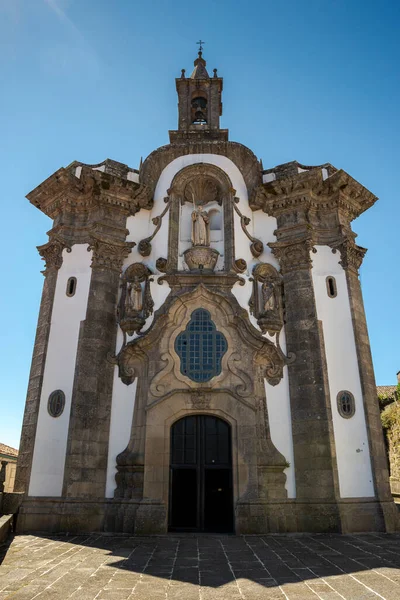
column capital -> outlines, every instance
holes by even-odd
[[[62,240],[55,237],[50,239],[47,243],[37,247],[37,249],[40,255],[45,262],[45,268],[42,272],[44,276],[47,276],[50,271],[54,271],[59,270],[63,262],[62,253],[65,247],[69,253],[72,249]]]
[[[87,251],[93,251],[91,267],[95,269],[111,270],[119,273],[121,271],[123,263],[131,251],[131,249],[137,244],[134,242],[123,242],[115,240],[107,240],[96,237],[92,237]]]
[[[274,254],[279,261],[282,274],[302,269],[311,269],[312,263],[310,256],[310,252],[313,248],[314,242],[309,236],[308,238],[287,240],[283,241],[272,242],[268,244]]]
[[[348,237],[343,239],[337,243],[332,245],[332,251],[340,250],[341,258],[340,263],[343,269],[351,271],[357,274],[360,268],[365,255],[367,251],[367,249],[357,245],[352,238]]]

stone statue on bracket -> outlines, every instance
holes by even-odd
[[[204,211],[201,205],[194,209],[191,216],[192,218],[192,235],[191,237],[193,246],[210,246],[210,220],[208,212]]]
[[[210,218],[208,212],[203,210],[202,204],[195,205],[194,196],[193,198],[193,205],[194,209],[191,214],[191,235],[192,247],[187,249],[184,253],[185,261],[191,271],[210,273],[214,270],[218,259],[219,253],[216,249],[210,247]]]
[[[121,286],[122,290],[121,297],[118,308],[118,318],[119,324],[124,334],[132,335],[140,332],[145,323],[146,319],[152,314],[154,303],[151,296],[150,287],[150,278],[151,272],[145,264],[141,263],[134,263],[128,267],[121,278],[122,282]]]
[[[256,317],[258,325],[263,333],[268,332],[271,336],[279,333],[283,325],[282,281],[279,273],[272,265],[265,263],[260,263],[253,268],[253,289],[249,304],[251,313]]]

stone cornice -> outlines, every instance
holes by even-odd
[[[343,170],[339,170],[324,180],[321,168],[312,170],[300,173],[293,177],[284,178],[265,183],[257,188],[250,200],[251,210],[262,210],[272,217],[300,208],[306,212],[326,213],[337,209],[350,221],[357,217],[374,204],[378,198]]]
[[[65,211],[76,212],[87,212],[99,206],[108,206],[133,215],[142,208],[150,209],[153,203],[151,194],[146,186],[133,181],[128,180],[117,175],[94,170],[90,167],[82,165],[79,179],[75,174],[76,167],[62,168],[57,171],[27,195],[28,200],[35,206],[52,219]]]

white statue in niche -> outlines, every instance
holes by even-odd
[[[195,246],[210,246],[210,220],[208,212],[203,211],[203,207],[200,205],[192,211],[192,244]]]

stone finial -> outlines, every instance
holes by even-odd
[[[181,78],[184,79],[185,79],[185,74],[186,70],[185,69],[181,69]]]
[[[214,76],[213,74],[214,78],[217,78],[218,77],[217,72],[217,68],[214,68],[213,70]]]

